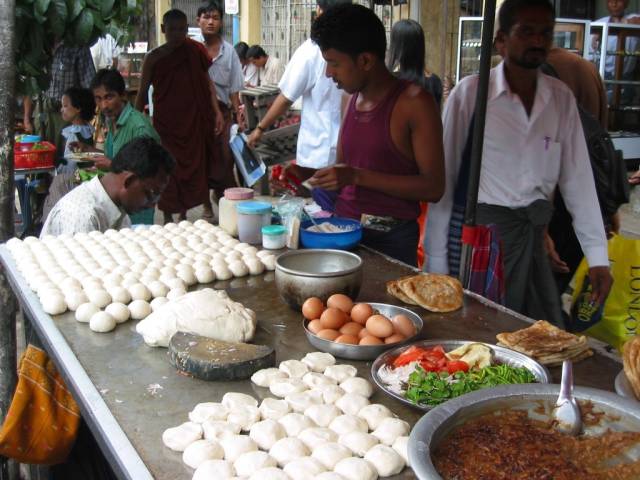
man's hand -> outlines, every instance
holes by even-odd
[[[110,170],[112,161],[107,157],[105,156],[98,156],[93,159],[95,166],[96,167],[102,170]]]
[[[338,165],[318,170],[309,180],[309,183],[314,187],[322,188],[326,190],[335,191],[339,190],[347,185],[354,185],[356,178],[357,170],[352,167],[344,165]]]
[[[640,184],[640,170],[638,170],[630,177],[629,178],[629,183],[632,185],[636,185]]]
[[[25,117],[23,120],[23,125],[25,133],[30,134],[32,134],[34,130],[34,128],[30,118],[29,117]]]
[[[599,266],[597,267],[593,267],[589,269],[589,276],[592,287],[591,301],[598,304],[602,305],[605,301],[610,291],[613,281],[610,271],[609,266]]]
[[[544,238],[545,248],[547,252],[551,266],[552,270],[559,273],[569,273],[570,270],[567,264],[560,257],[556,249],[555,248],[555,244],[552,238],[546,233]]]
[[[251,148],[255,148],[256,146],[260,141],[263,133],[261,129],[257,128],[255,128],[249,136],[248,139],[248,144]]]

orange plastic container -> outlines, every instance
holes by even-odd
[[[46,147],[35,150],[31,150],[35,144],[30,143],[24,144],[20,143],[16,143],[14,149],[14,169],[32,169],[54,167],[56,147],[49,142],[42,141],[37,144]]]

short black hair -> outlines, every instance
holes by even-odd
[[[96,106],[94,97],[92,92],[88,89],[77,87],[71,87],[64,91],[63,95],[68,97],[72,106],[79,110],[80,117],[85,121],[91,121],[95,115]]]
[[[267,56],[267,54],[263,48],[259,45],[252,45],[248,50],[246,54],[246,58],[249,59],[256,58],[260,58],[266,56]]]
[[[555,10],[552,4],[549,0],[505,0],[500,7],[498,15],[498,31],[508,34],[516,21],[517,14],[524,8],[537,7],[541,7],[547,9],[555,22]]]
[[[348,54],[354,59],[359,55],[366,52],[374,53],[384,63],[386,48],[386,34],[384,26],[381,21],[371,9],[357,4],[343,4],[330,8],[313,22],[311,30],[311,39],[318,44],[322,51],[333,49]]]
[[[200,17],[202,14],[209,13],[216,11],[220,14],[221,18],[224,16],[224,9],[219,1],[215,0],[211,0],[211,1],[204,3],[198,8],[197,13],[197,17]]]
[[[182,10],[176,9],[171,9],[164,13],[162,19],[162,23],[165,24],[171,21],[183,21],[189,23],[186,14]]]
[[[112,69],[101,69],[95,75],[91,82],[90,88],[92,91],[102,86],[107,90],[115,92],[122,96],[125,93],[126,89],[125,83],[123,78],[119,71]]]
[[[147,136],[143,136],[135,138],[125,145],[121,149],[112,161],[111,170],[114,173],[121,173],[125,171],[131,172],[141,178],[151,178],[156,176],[161,169],[168,174],[172,173],[175,167],[176,163],[171,154],[161,145],[152,138]]]
[[[347,4],[353,3],[352,2],[352,0],[317,0],[317,4],[323,12],[326,12],[328,9],[338,5]]]
[[[241,60],[245,60],[247,57],[247,53],[249,49],[248,43],[244,42],[238,42],[234,47],[236,53],[240,59]]]

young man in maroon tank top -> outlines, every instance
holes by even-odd
[[[421,87],[398,79],[389,72],[385,65],[386,38],[384,26],[371,9],[355,4],[334,7],[316,20],[312,26],[311,37],[319,46],[327,63],[326,75],[334,80],[338,87],[353,95],[341,129],[337,151],[337,165],[317,170],[295,166],[288,170],[316,187],[339,192],[335,207],[336,215],[358,219],[366,216],[376,228],[364,228],[363,243],[406,263],[415,265],[419,230],[416,220],[420,212],[419,201],[437,202],[444,192],[444,168],[442,138],[442,126],[437,105],[432,96]]]

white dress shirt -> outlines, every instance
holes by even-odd
[[[245,86],[249,85],[253,87],[258,86],[259,80],[259,70],[256,66],[251,63],[247,63],[243,68],[244,82]]]
[[[298,138],[296,159],[297,165],[313,168],[323,168],[334,164],[336,160],[336,148],[341,120],[341,102],[342,94],[333,81],[325,76],[326,66],[319,47],[309,38],[297,49],[287,65],[279,84],[280,92],[293,103],[302,96],[302,107],[301,122]]]
[[[113,202],[105,190],[97,176],[91,180],[81,184],[69,192],[57,202],[49,214],[43,226],[40,236],[68,234],[72,235],[81,232],[87,233],[93,231],[99,231],[104,232],[109,229],[119,229],[131,226],[129,216]]]
[[[538,72],[537,87],[532,111],[529,117],[518,95],[511,92],[504,74],[504,63],[491,69],[478,200],[481,203],[515,208],[527,206],[539,199],[551,200],[557,184],[573,220],[573,226],[590,266],[608,265],[607,241],[601,215],[588,153],[574,95],[563,82]],[[447,101],[443,115],[445,164],[445,192],[439,203],[429,205],[425,239],[426,271],[448,273],[448,258],[447,245],[454,191],[475,104],[478,75],[465,78],[454,88]]]
[[[268,56],[264,67],[259,70],[259,85],[277,85],[281,78],[283,74],[282,62],[277,58],[272,55]]]

